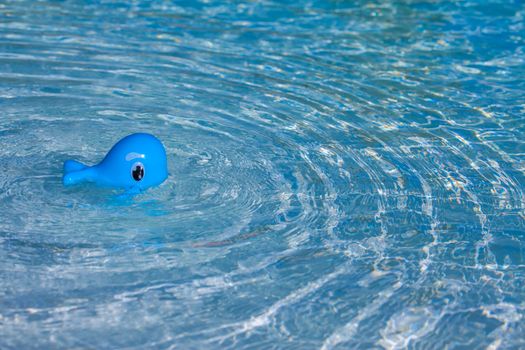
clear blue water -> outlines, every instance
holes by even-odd
[[[0,10],[0,349],[148,349],[267,349],[426,348],[445,349],[516,349],[525,347],[525,4],[520,1],[350,1],[230,2],[221,0],[200,2],[136,1],[3,1]],[[128,133],[151,132],[163,140],[168,152],[170,177],[162,186],[125,201],[116,192],[87,186],[64,188],[61,183],[62,162],[70,157],[92,164],[99,161],[114,142]]]

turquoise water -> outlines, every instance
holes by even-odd
[[[0,3],[0,192],[0,348],[5,349],[176,349],[345,349],[352,348],[419,349],[515,349],[525,347],[525,4],[520,1],[435,1],[293,1],[287,2],[9,1]],[[162,140],[167,149],[170,177],[163,185],[130,199],[121,199],[118,192],[87,186],[64,188],[61,183],[62,161],[72,158],[91,164],[98,162],[117,139],[134,132],[150,132]]]

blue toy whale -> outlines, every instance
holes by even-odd
[[[92,166],[88,166],[73,160],[67,160],[64,164],[64,171],[63,182],[65,186],[86,182],[92,182],[100,186],[126,189],[132,192],[138,192],[147,188],[161,184],[168,177],[166,153],[161,141],[152,135],[144,133],[137,133],[126,136],[115,144],[99,164]]]

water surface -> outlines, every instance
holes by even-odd
[[[305,349],[385,348],[514,349],[525,347],[525,23],[525,5],[520,1],[268,1],[242,3],[223,1],[139,1],[5,1],[0,8],[0,349],[56,348]],[[91,164],[99,161],[115,141],[132,132],[151,132],[162,140],[168,152],[170,177],[162,186],[125,201],[116,192],[87,186],[64,188],[61,183],[62,161],[72,158]]]

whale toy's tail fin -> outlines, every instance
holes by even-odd
[[[74,185],[83,182],[94,181],[96,176],[94,168],[87,166],[77,161],[69,160],[64,163],[64,168],[63,185]]]

